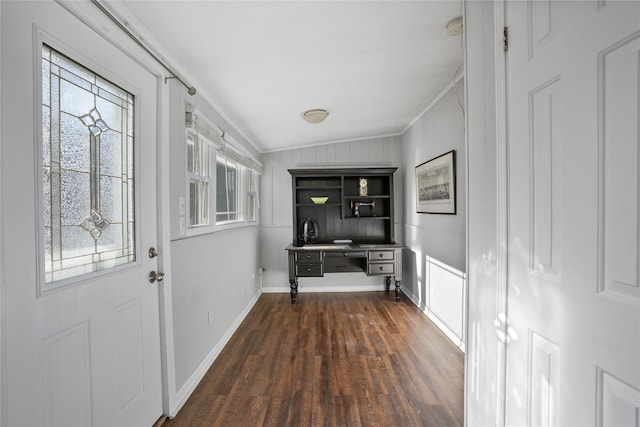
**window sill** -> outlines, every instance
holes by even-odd
[[[172,240],[181,240],[213,233],[236,229],[252,227],[256,227],[259,225],[259,221],[243,221],[223,223],[214,225],[207,225],[191,227],[186,230],[186,234],[178,238]]]

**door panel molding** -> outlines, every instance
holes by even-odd
[[[530,163],[530,214],[529,267],[531,272],[559,276],[561,271],[560,262],[559,234],[562,232],[559,219],[561,215],[560,206],[562,199],[559,182],[561,175],[562,161],[560,156],[561,140],[559,120],[559,111],[561,76],[557,75],[531,91],[529,95],[529,141]]]
[[[44,367],[43,371],[45,388],[46,419],[50,425],[93,425],[93,407],[91,399],[91,393],[93,381],[90,367],[91,351],[89,324],[88,320],[60,331],[43,339]],[[59,390],[67,390],[60,394]]]
[[[598,221],[598,292],[636,305],[640,299],[640,203],[640,147],[638,143],[640,139],[637,123],[639,115],[640,89],[640,68],[638,60],[640,53],[640,30],[599,52],[598,59]]]
[[[527,404],[527,417],[529,426],[558,426],[559,378],[558,371],[561,354],[559,346],[538,332],[529,329],[528,344],[529,348],[527,390],[528,397]]]
[[[611,374],[602,368],[596,367],[597,384],[596,427],[612,426],[638,425],[640,414],[640,390]]]
[[[556,35],[555,18],[553,15],[554,9],[554,5],[552,0],[527,0],[527,11],[529,60],[534,58]]]

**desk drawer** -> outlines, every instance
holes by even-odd
[[[319,251],[299,251],[295,253],[296,261],[320,261],[321,259],[321,252]]]
[[[394,275],[394,263],[368,263],[368,275]]]
[[[360,251],[346,250],[344,251],[325,251],[324,255],[326,259],[327,258],[337,258],[335,257],[342,258],[366,258],[366,251]]]
[[[303,277],[323,277],[323,268],[322,264],[311,264],[297,263],[295,267],[296,269],[296,276]]]
[[[394,258],[394,251],[392,250],[378,250],[374,251],[369,251],[369,258],[367,258],[371,261],[384,260],[393,260]]]

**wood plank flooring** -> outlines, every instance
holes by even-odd
[[[297,304],[291,305],[288,294],[263,294],[223,350],[192,395],[174,419],[165,421],[164,426],[457,426],[463,425],[463,353],[404,296],[400,302],[393,301],[393,292],[365,292],[361,293],[300,293]]]

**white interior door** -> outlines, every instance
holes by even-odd
[[[639,109],[640,1],[508,1],[509,49],[507,55],[508,89],[509,197],[509,269],[506,425],[626,425],[640,425],[640,240]]]
[[[157,79],[151,74],[53,1],[37,2],[2,2],[2,176],[3,309],[2,375],[3,425],[57,425],[61,426],[118,425],[152,425],[162,413],[158,288],[148,280],[149,272],[157,270],[157,259],[148,257],[148,248],[156,245],[156,139]]]

